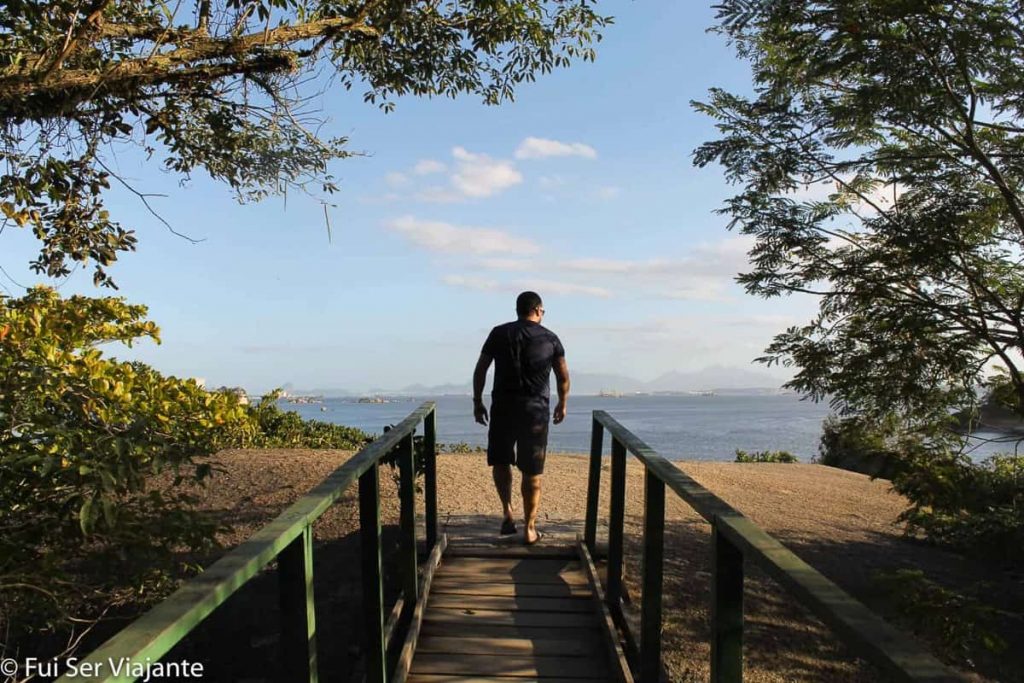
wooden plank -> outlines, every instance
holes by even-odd
[[[504,583],[511,585],[540,585],[576,587],[586,587],[588,583],[585,577],[581,572],[559,575],[535,574],[530,575],[514,576],[508,573],[488,573],[480,574],[445,572],[436,578],[447,583],[457,583],[474,584],[483,583],[487,584]]]
[[[490,655],[454,654],[423,654],[416,658],[412,674],[435,674],[489,676],[514,676],[540,678],[550,677],[571,678],[600,678],[608,676],[607,665],[599,659],[587,658],[519,656],[513,655],[497,657]]]
[[[491,558],[445,557],[444,566],[472,566],[491,567],[505,569],[523,565],[555,571],[567,567],[579,568],[578,555],[562,559],[542,558],[503,558],[499,557]]]
[[[313,589],[313,536],[311,527],[306,527],[301,535],[294,540],[279,556],[278,571],[280,600],[282,661],[289,680],[304,680],[310,683],[318,683],[318,671],[316,642],[315,605]]]
[[[426,617],[431,623],[457,623],[548,627],[555,628],[571,628],[593,626],[595,622],[594,614],[586,614],[559,612],[546,613],[492,610],[448,609],[432,607]]]
[[[507,596],[479,596],[440,594],[435,594],[431,600],[431,607],[454,609],[472,609],[532,612],[547,612],[592,613],[593,606],[588,598],[563,598]]]
[[[518,545],[474,545],[461,542],[457,545],[449,547],[445,557],[450,558],[504,558],[508,559],[525,558],[543,558],[573,560],[578,558],[574,546],[566,544],[553,546],[537,544],[532,546]]]
[[[397,660],[392,678],[392,683],[404,683],[408,673],[417,649],[417,645],[434,574],[440,563],[442,555],[447,545],[447,535],[442,535],[441,539],[433,548],[424,568],[422,582],[419,593],[420,596],[413,611],[405,642]]]
[[[600,637],[597,626],[575,627],[573,631],[565,628],[512,625],[502,625],[468,622],[436,622],[426,618],[421,629],[421,636],[503,638],[522,638],[534,640],[541,639],[564,639],[570,634],[575,637],[590,631],[592,636],[596,638]]]
[[[585,584],[514,584],[510,582],[468,582],[445,578],[439,575],[433,581],[433,593],[439,594],[493,596],[538,597],[589,597],[593,594],[589,585]]]
[[[585,679],[581,678],[557,678],[501,677],[495,676],[489,677],[441,675],[417,674],[410,677],[406,680],[410,683],[532,683],[603,683],[608,680],[604,678]]]
[[[645,503],[642,565],[640,681],[658,681],[661,676],[661,647],[663,578],[665,503],[665,484],[649,470],[645,470]]]
[[[507,655],[563,656],[567,657],[590,656],[600,656],[603,652],[603,643],[596,639],[567,634],[561,638],[531,639],[523,638],[470,638],[435,636],[422,636],[417,645],[417,652]]]
[[[424,418],[424,437],[423,441],[424,455],[424,486],[426,541],[427,548],[432,550],[438,540],[437,489],[436,462],[437,443],[436,436],[436,410],[431,410]]]
[[[624,652],[619,640],[611,614],[600,583],[596,568],[590,555],[586,544],[582,539],[578,539],[578,546],[582,563],[594,588],[594,601],[596,606],[600,611],[600,621],[603,627],[600,631],[605,643],[613,681],[620,683],[633,683],[633,676]]]
[[[626,468],[626,451],[622,442],[613,431],[611,454],[609,534],[609,552],[606,573],[606,591],[608,603],[618,605],[622,596],[625,500]]]
[[[712,598],[711,612],[712,630],[711,653],[711,683],[741,683],[743,678],[743,642],[744,620],[743,594],[744,586],[744,555],[715,528],[712,537]]]
[[[413,609],[418,601],[418,560],[416,546],[416,521],[415,514],[416,482],[414,444],[414,434],[410,433],[400,443],[396,451],[399,469],[400,527],[399,551],[397,560],[400,571],[403,596],[408,607]]]
[[[358,487],[359,491],[360,539],[362,565],[362,591],[363,625],[366,646],[366,679],[368,683],[384,683],[387,679],[386,641],[384,627],[384,605],[383,598],[379,477],[379,465],[375,462],[359,479]]]
[[[596,535],[598,515],[602,451],[604,428],[602,424],[593,418],[592,422],[591,447],[589,461],[588,481],[584,530],[584,537],[592,556],[596,551]]]

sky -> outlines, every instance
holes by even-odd
[[[330,198],[331,241],[320,201],[299,195],[240,206],[226,187],[197,174],[185,184],[133,151],[118,153],[117,170],[142,191],[167,195],[150,199],[153,208],[176,230],[203,241],[195,244],[174,235],[129,192],[115,188],[107,201],[114,218],[138,232],[138,252],[123,254],[110,271],[128,301],[145,304],[162,331],[162,344],[144,343],[115,355],[142,360],[169,374],[261,392],[290,382],[297,387],[350,389],[467,382],[488,329],[513,318],[515,297],[524,288],[538,291],[545,301],[545,322],[564,342],[570,371],[621,374],[648,381],[668,371],[690,371],[718,365],[764,371],[784,381],[787,370],[750,365],[776,333],[812,318],[816,302],[808,298],[764,300],[747,295],[733,278],[747,267],[748,238],[727,230],[728,217],[713,213],[733,192],[719,167],[694,168],[691,155],[698,145],[717,136],[712,122],[690,107],[713,87],[749,92],[749,70],[720,36],[705,31],[715,23],[711,2],[605,2],[602,12],[614,15],[593,63],[578,63],[520,86],[514,102],[488,108],[471,95],[457,100],[401,98],[391,114],[363,102],[358,88],[323,94],[324,135],[343,135],[360,155],[331,163],[341,191]],[[15,296],[21,287],[48,281],[27,268],[39,245],[26,230],[6,230],[0,237],[0,287]],[[111,295],[92,286],[89,268],[60,283],[62,294]]]

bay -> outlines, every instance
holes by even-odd
[[[715,396],[639,395],[618,397],[570,396],[568,415],[562,424],[550,426],[548,451],[588,453],[593,410],[605,410],[666,458],[677,460],[734,460],[736,450],[786,450],[807,462],[817,453],[822,421],[829,412],[827,405],[804,401],[793,395]],[[471,396],[449,396],[401,398],[385,403],[360,403],[353,399],[324,399],[322,404],[280,404],[283,409],[297,411],[303,418],[322,420],[357,428],[372,434],[381,434],[384,426],[398,423],[425,400],[436,401],[438,440],[443,443],[464,443],[485,449],[488,429],[473,421]]]
[[[815,403],[791,394],[776,395],[628,395],[620,397],[570,396],[568,416],[561,425],[551,425],[549,433],[549,452],[588,453],[593,410],[605,410],[660,454],[671,460],[733,461],[737,450],[785,450],[807,463],[817,455],[823,421],[829,413],[828,403]],[[436,403],[439,442],[449,444],[464,443],[482,450],[486,447],[487,429],[473,421],[471,396],[444,395],[433,397],[395,397],[384,403],[360,403],[354,398],[328,398],[317,404],[293,404],[281,401],[281,408],[299,413],[302,417],[354,427],[375,435],[381,434],[385,426],[397,424],[427,399]],[[971,443],[970,455],[976,462],[997,452],[1013,452],[1015,444],[985,442],[980,439]],[[978,433],[978,437],[994,438],[1000,435]],[[611,441],[605,436],[605,453]]]

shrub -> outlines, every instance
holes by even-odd
[[[171,470],[179,481],[205,479],[212,470],[201,458],[233,442],[246,422],[246,412],[233,394],[204,391],[194,380],[166,377],[141,363],[123,362],[104,356],[98,347],[111,341],[129,345],[141,337],[160,341],[157,326],[145,319],[146,309],[117,298],[61,297],[51,288],[37,287],[18,299],[0,296],[0,512],[0,590],[6,618],[26,629],[45,628],[82,607],[84,600],[101,601],[122,568],[130,577],[156,564],[173,547],[199,547],[211,542],[213,527],[187,511],[187,496],[145,489],[149,474]],[[104,569],[92,573],[93,585],[71,577],[78,568],[88,565]]]
[[[899,422],[894,416],[881,421],[871,421],[863,417],[840,418],[831,414],[823,424],[823,431],[819,447],[819,453],[815,461],[820,464],[862,473],[874,477],[890,479],[895,475],[900,465],[902,452],[920,448],[921,440],[908,435],[899,428]]]
[[[238,435],[236,445],[240,447],[334,449],[360,449],[372,440],[372,436],[358,429],[316,420],[304,420],[295,411],[282,411],[277,402],[280,396],[280,389],[263,396],[257,403],[248,406],[247,415],[251,422]]]
[[[907,523],[907,533],[920,533],[931,542],[943,545],[975,557],[1003,563],[1020,563],[1024,558],[1024,462],[1019,456],[999,455],[976,464],[961,454],[948,454],[943,456],[911,457],[893,483],[895,490],[907,497],[913,505],[900,518]]]
[[[749,453],[743,450],[737,449],[736,454],[735,462],[740,463],[794,463],[799,462],[797,457],[786,451],[756,451]]]
[[[925,577],[921,570],[903,569],[890,572],[876,572],[874,578],[898,613],[913,624],[914,630],[939,643],[946,658],[971,667],[979,654],[989,653],[998,655],[1005,651],[1008,643],[999,635],[995,609],[974,598],[948,589]]]
[[[894,490],[906,497],[912,506],[899,517],[906,525],[906,533],[978,558],[1003,563],[1020,562],[1024,557],[1024,463],[1019,457],[1006,455],[995,456],[980,463],[973,462],[962,450],[964,439],[940,425],[929,430],[909,431],[896,417],[874,422],[859,416],[841,420],[831,417],[825,423],[818,462],[891,479]]]
[[[471,445],[464,441],[454,443],[438,444],[438,451],[440,452],[454,454],[465,454],[477,452],[482,448]]]

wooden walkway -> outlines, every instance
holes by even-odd
[[[593,563],[583,544],[569,541],[563,532],[530,549],[516,544],[516,537],[497,539],[474,525],[461,524],[446,529],[457,534],[450,540],[423,598],[422,620],[407,680],[411,683],[460,683],[466,681],[569,683],[611,682],[633,683],[602,595]]]

